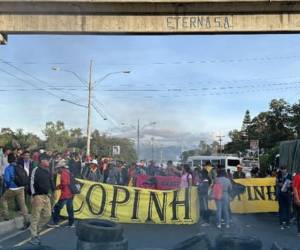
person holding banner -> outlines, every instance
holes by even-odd
[[[221,229],[221,222],[222,218],[225,218],[226,228],[230,228],[230,216],[229,212],[230,200],[230,194],[232,189],[232,185],[230,180],[226,177],[226,172],[224,168],[218,168],[217,175],[217,177],[213,186],[212,193],[213,191],[213,197],[215,201],[217,209],[216,215],[217,227],[219,229]]]

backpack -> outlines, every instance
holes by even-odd
[[[15,173],[14,182],[17,186],[18,187],[24,187],[28,185],[29,183],[29,178],[27,174],[27,173],[23,167],[24,166],[19,165],[15,165],[14,167]]]
[[[213,198],[216,200],[220,200],[222,197],[223,191],[223,187],[221,183],[215,183],[213,186],[213,191],[212,189],[213,194]]]
[[[76,181],[72,173],[70,171],[69,175],[70,173],[70,184],[69,186],[71,193],[75,195],[80,193],[80,184],[76,184]]]

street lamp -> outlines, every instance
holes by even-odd
[[[93,61],[91,59],[89,67],[89,77],[88,81],[85,80],[77,74],[77,73],[70,70],[64,69],[59,68],[61,67],[52,67],[52,70],[57,71],[62,71],[67,72],[73,74],[76,78],[80,80],[80,81],[84,86],[88,88],[88,105],[86,106],[74,103],[74,102],[65,99],[61,99],[61,101],[67,102],[78,106],[82,106],[87,107],[88,111],[87,118],[87,149],[86,156],[89,157],[90,155],[91,134],[91,116],[92,114],[91,109],[92,105],[95,108],[92,103],[92,93],[93,89],[97,86],[95,86],[96,83],[100,83],[109,76],[115,74],[119,74],[121,73],[128,74],[131,72],[129,71],[123,71],[111,72],[105,75],[101,78],[95,81],[92,80]],[[108,118],[104,118],[105,121]]]

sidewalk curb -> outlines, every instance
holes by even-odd
[[[17,230],[20,230],[23,226],[23,217],[20,216],[8,221],[4,221],[0,222],[0,237],[7,234],[14,232]]]

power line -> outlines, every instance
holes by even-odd
[[[299,55],[288,55],[284,56],[271,56],[257,57],[235,58],[220,59],[220,58],[213,59],[193,60],[181,60],[169,62],[165,61],[160,61],[145,63],[139,63],[141,62],[133,63],[110,63],[106,62],[100,63],[96,63],[96,65],[169,65],[192,64],[204,64],[209,63],[207,64],[224,63],[236,63],[256,61],[261,62],[266,62],[274,60],[280,60],[299,59],[300,57]],[[40,65],[44,64],[49,65],[68,65],[66,64],[72,65],[70,64],[77,65],[82,65],[82,63],[66,62],[51,62],[31,61],[5,61],[8,63],[19,64],[36,65]]]
[[[13,74],[5,70],[0,68],[0,72],[1,71],[6,74],[16,79],[18,79],[18,80],[30,85],[36,88],[37,88],[37,86],[29,81],[28,81]],[[60,99],[62,98],[60,96],[53,93],[45,89],[41,89],[50,95]]]
[[[49,83],[37,77],[32,74],[27,72],[20,68],[16,66],[11,63],[5,61],[1,59],[0,58],[0,62],[1,62],[11,67],[27,76],[35,80],[36,81],[43,83],[48,85]],[[44,89],[47,93],[57,97],[58,95],[55,94],[45,89]],[[65,93],[66,94],[70,95],[70,92],[64,92],[64,90],[59,90]],[[71,94],[73,96],[75,96],[76,98],[80,98],[79,97],[73,94]],[[35,86],[37,85],[30,83],[30,85]],[[19,77],[18,79],[20,79]]]

